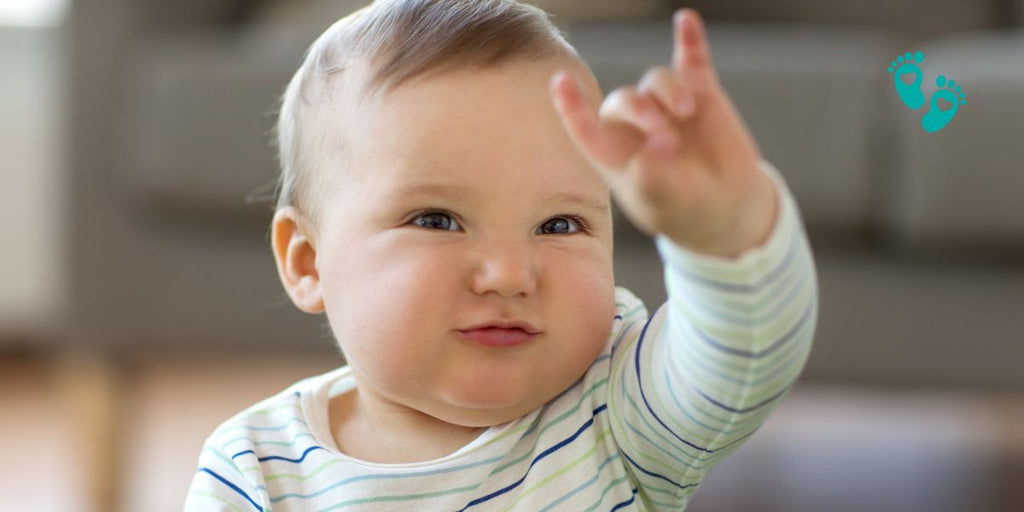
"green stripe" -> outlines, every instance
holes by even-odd
[[[234,469],[239,475],[244,477],[244,470],[237,465],[234,461],[228,458],[222,453],[218,450],[217,450],[212,447],[208,446],[201,450],[205,452],[207,451],[213,453],[215,456],[217,458],[227,466]]]
[[[626,477],[621,477],[616,479],[609,483],[605,488],[596,502],[584,511],[582,512],[590,512],[597,508],[601,503],[606,495],[612,488],[620,483],[626,479]]]
[[[595,440],[594,444],[589,450],[582,454],[573,461],[565,466],[561,469],[555,472],[524,491],[517,500],[510,504],[506,510],[510,510],[528,496],[540,489],[559,476],[567,472],[595,453],[602,440],[611,433],[611,429],[607,428]]]
[[[290,479],[304,481],[315,476],[328,467],[336,464],[343,463],[344,459],[336,458],[335,459],[329,460],[323,463],[312,472],[306,475],[302,476],[294,474],[284,473],[276,473],[265,477],[264,480],[268,482],[279,479]]]
[[[302,437],[308,437],[315,440],[315,437],[309,433],[304,432],[296,435],[292,441],[259,441],[253,444],[256,446],[264,446],[269,445],[287,447],[294,446],[297,440]],[[235,442],[245,440],[249,440],[252,438],[245,436],[239,436],[223,443],[221,448],[224,449],[229,445]]]
[[[647,354],[652,354],[652,349],[669,341],[664,339],[668,332],[664,327],[664,316],[653,321],[649,329],[653,328],[654,332],[648,331],[649,342],[646,347]],[[663,411],[669,411],[673,409],[666,406],[661,394],[662,385],[652,385],[645,388],[648,392],[648,401],[655,407],[659,407]],[[668,414],[668,421],[673,424],[672,430],[687,438],[703,438],[679,422],[678,414]],[[641,357],[652,363],[647,365],[649,381],[656,377],[650,374],[653,370],[653,355],[646,357],[641,353]],[[628,401],[632,402],[632,395],[640,396],[639,389],[630,389],[626,396]],[[632,404],[641,418],[648,414],[640,412],[639,408],[635,403]],[[669,442],[672,446],[685,449],[690,447],[677,446],[675,442]],[[634,379],[627,383],[636,385],[633,381],[640,376],[634,375]],[[699,453],[695,458],[699,461],[701,458]],[[659,430],[652,427],[651,431],[656,432]]]
[[[623,341],[623,345],[618,348],[617,353],[617,360],[613,361],[610,377],[609,386],[610,390],[608,403],[609,421],[618,423],[620,431],[625,431],[626,427],[623,423],[623,417],[618,408],[617,391],[620,387],[621,380],[624,376],[624,371],[623,367],[630,359],[631,352],[630,347],[635,344],[638,338],[630,337]],[[626,440],[617,438],[620,448]]]
[[[579,411],[583,402],[591,394],[598,388],[604,385],[609,381],[607,377],[596,382],[586,391],[581,395],[579,400],[573,408],[553,419],[540,429],[536,437],[538,440],[546,431]],[[521,462],[532,455],[535,455],[535,451],[531,450],[523,455],[493,470],[489,476],[494,476]]]
[[[673,440],[669,439],[661,432],[663,428],[653,426],[648,420],[649,414],[644,413],[630,395],[626,395],[627,401],[637,413],[637,415],[647,428],[638,430],[646,430],[648,434],[652,434],[664,441],[666,445],[683,452],[683,455],[693,460],[700,460],[700,453],[694,455],[687,452],[690,447],[686,445],[680,445]],[[664,467],[663,471],[673,472],[676,470],[661,458],[639,450],[639,446],[635,446],[637,450],[636,454],[640,457],[644,457]],[[664,446],[657,446],[665,451],[666,455],[678,462],[695,470],[702,470],[703,468],[691,464],[665,450]],[[628,423],[629,419],[624,417],[624,422]],[[695,434],[692,437],[700,437]],[[628,430],[629,425],[625,425]]]

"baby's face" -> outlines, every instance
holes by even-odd
[[[538,63],[514,63],[495,69],[460,71],[404,85],[379,102],[345,112],[351,127],[344,135],[351,176],[334,183],[324,206],[315,261],[325,312],[356,376],[360,391],[462,426],[486,426],[510,421],[546,403],[579,379],[605,345],[614,315],[613,238],[609,189],[572,144],[548,96],[548,81],[557,69],[570,69],[586,84],[588,101],[600,103],[601,92],[581,63],[563,60]],[[497,348],[463,338],[459,330],[496,320],[523,320],[543,331],[523,345]]]

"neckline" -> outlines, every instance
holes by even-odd
[[[430,460],[406,463],[379,463],[356,458],[341,451],[335,442],[329,424],[328,406],[330,399],[355,389],[355,381],[349,366],[345,365],[308,381],[308,387],[299,390],[301,412],[306,418],[310,433],[318,444],[334,456],[345,460],[350,463],[368,468],[392,470],[414,469],[455,463],[469,454],[487,445],[494,439],[524,420],[531,421],[539,410],[504,424],[494,425],[486,429],[470,442],[450,454]]]

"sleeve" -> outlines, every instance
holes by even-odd
[[[246,476],[246,468],[240,467],[231,456],[222,453],[213,441],[216,436],[212,436],[206,442],[199,458],[199,466],[195,473],[186,497],[184,508],[184,512],[202,512],[241,511],[248,512],[255,511],[262,512],[271,508],[264,506],[264,494],[261,489],[255,488],[253,483]]]
[[[795,201],[778,171],[762,160],[762,167],[774,180],[779,201],[778,217],[767,242],[732,259],[689,252],[660,234],[654,240],[662,261],[668,300],[649,318],[626,318],[624,341],[613,356],[609,405],[614,436],[639,498],[655,509],[677,509],[688,500],[708,471],[750,437],[765,421],[795,383],[809,356],[817,319],[817,276],[810,248]]]

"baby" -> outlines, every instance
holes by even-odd
[[[523,510],[683,510],[709,470],[754,433],[794,385],[808,357],[817,318],[817,283],[814,264],[797,206],[779,172],[762,159],[755,143],[718,80],[699,14],[688,8],[676,13],[673,62],[650,70],[635,87],[623,87],[603,98],[595,77],[542,10],[508,0],[379,0],[332,25],[312,46],[284,94],[277,132],[282,174],[271,238],[280,278],[293,303],[304,312],[325,314],[348,365],[299,382],[224,422],[205,442],[185,510]],[[670,299],[652,315],[633,293],[614,284],[611,195],[631,222],[655,239]]]

